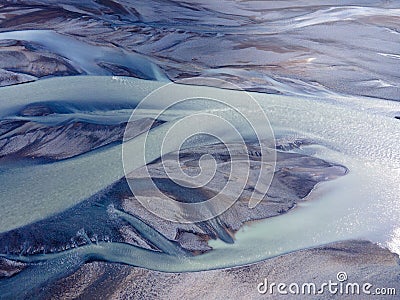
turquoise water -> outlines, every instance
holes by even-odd
[[[128,264],[161,271],[176,272],[207,270],[248,264],[295,250],[302,249],[340,240],[359,238],[376,242],[398,253],[400,246],[398,236],[400,225],[400,209],[398,191],[400,183],[400,150],[398,146],[400,123],[389,114],[400,109],[400,103],[358,98],[326,97],[321,100],[252,93],[267,115],[276,136],[283,137],[289,141],[301,137],[311,139],[314,143],[297,151],[344,165],[349,169],[349,174],[336,180],[318,185],[308,198],[287,214],[246,225],[237,233],[233,244],[227,244],[217,240],[209,243],[215,250],[199,256],[168,255],[114,242],[92,244],[54,254],[8,257],[29,262],[42,261],[17,275],[0,283],[0,290],[9,292],[14,295],[44,284],[49,278],[57,279],[74,270],[87,261],[97,259]],[[0,230],[4,232],[48,217],[63,211],[90,197],[124,176],[121,144],[104,148],[70,159],[49,164],[36,164],[24,166],[10,164],[1,166],[0,179],[0,199],[2,214]],[[135,106],[139,100],[149,92],[159,87],[161,83],[117,77],[65,77],[0,89],[0,109],[12,116],[24,105],[38,101],[76,101],[89,112],[93,110],[93,101]],[[149,142],[156,146],[177,118],[200,111],[226,113],[218,107],[208,106],[203,101],[198,105],[182,106],[171,110],[164,117],[168,122],[151,130]],[[234,99],[241,96],[242,91],[236,91],[172,84],[177,93],[189,89],[201,95],[212,94],[215,98]],[[125,142],[125,146],[142,157],[144,134]],[[157,110],[159,98],[148,107],[142,107],[139,115],[152,116],[151,110]],[[139,159],[130,164],[131,171],[145,164],[146,160]],[[167,244],[166,249],[173,251],[174,247]],[[228,142],[231,137],[227,134],[225,138]],[[157,157],[155,153],[148,161]],[[31,274],[44,274],[37,277]]]
[[[284,216],[264,221],[246,228],[246,234],[239,233],[233,246],[214,243],[214,248],[229,251],[226,260],[235,261],[242,251],[248,253],[242,263],[248,263],[255,260],[305,247],[317,245],[332,240],[360,237],[387,244],[394,229],[400,226],[399,221],[398,196],[395,192],[399,185],[400,150],[397,145],[400,123],[384,114],[400,108],[397,102],[380,102],[376,100],[352,98],[326,98],[319,101],[296,97],[288,97],[253,93],[252,96],[264,107],[276,135],[282,133],[312,138],[321,148],[304,149],[324,159],[345,165],[350,169],[350,175],[333,182],[324,183],[312,194],[309,207],[299,208]],[[9,167],[1,172],[1,200],[3,215],[0,228],[5,231],[42,219],[73,206],[114,182],[124,174],[121,161],[121,146],[114,146],[68,160],[45,165],[37,165],[25,167]],[[145,94],[161,85],[160,83],[125,78],[107,77],[80,77],[51,79],[25,85],[0,89],[1,109],[11,113],[19,107],[35,101],[56,101],[60,99],[81,102],[92,100],[134,104]],[[240,91],[221,90],[212,88],[175,85],[176,90],[194,89],[200,94],[213,93],[216,98],[223,95],[227,99],[240,95]],[[182,108],[170,111],[170,115],[183,116],[194,111],[214,111],[214,107],[206,107],[203,103],[197,107],[192,105],[187,111]],[[253,237],[259,245],[261,235],[267,239],[262,243],[263,251],[251,251],[248,239]],[[173,122],[152,130],[153,136],[162,135]],[[127,142],[135,149],[143,136]],[[299,233],[300,220],[304,220],[306,228]],[[367,110],[363,108],[373,101],[375,109]],[[339,222],[343,219],[354,219],[354,226],[347,222]],[[80,86],[85,88],[86,94],[78,92]],[[265,236],[263,232],[269,232],[276,237]],[[329,211],[329,218],[320,216]],[[74,89],[59,88],[74,85]],[[15,101],[5,101],[12,95]],[[285,236],[280,243],[276,238]],[[287,238],[290,233],[295,238]],[[141,166],[140,162],[132,168]],[[307,237],[303,239],[301,232]],[[267,249],[281,245],[275,249]]]
[[[227,143],[237,142],[237,136],[228,131],[215,119],[209,118],[191,123],[188,117],[209,114],[226,118],[249,140],[254,138],[252,130],[231,109],[203,99],[222,99],[251,117],[253,127],[262,128],[270,123],[275,136],[285,144],[304,139],[311,143],[292,150],[346,166],[350,173],[338,179],[318,184],[309,196],[286,214],[247,224],[236,233],[234,244],[211,239],[212,252],[193,257],[144,223],[115,209],[115,216],[130,222],[150,240],[161,245],[163,253],[114,242],[99,242],[53,254],[8,257],[32,263],[27,269],[12,277],[0,281],[0,298],[19,298],[53,280],[65,277],[87,261],[98,260],[128,264],[155,270],[173,272],[197,271],[245,265],[285,253],[341,240],[364,239],[377,243],[400,255],[400,146],[400,121],[393,118],[400,115],[399,83],[400,33],[398,22],[400,15],[399,3],[394,1],[348,0],[344,1],[330,0],[320,3],[309,1],[219,1],[201,0],[183,4],[178,1],[120,1],[121,8],[108,1],[38,0],[32,13],[49,13],[50,19],[36,24],[28,10],[3,6],[2,20],[16,17],[0,33],[0,40],[17,40],[24,50],[54,55],[71,66],[75,73],[92,75],[44,79],[36,82],[0,88],[0,119],[29,120],[52,126],[75,121],[82,121],[104,125],[126,123],[135,109],[134,119],[153,118],[174,100],[193,95],[195,99],[171,107],[158,118],[166,123],[151,130],[148,137],[142,134],[119,145],[113,144],[67,160],[52,162],[36,159],[29,161],[8,161],[0,164],[0,233],[65,215],[112,184],[128,173],[159,157],[159,148],[167,135],[166,153],[182,147],[182,138],[196,131],[214,132]],[[234,91],[220,82],[208,82],[203,78],[202,85],[220,86],[224,89],[178,84],[171,84],[166,92],[152,93],[171,81],[198,75],[213,78],[227,79],[252,92]],[[11,76],[8,83],[19,82],[14,72],[26,80],[33,80],[37,74],[24,65],[14,68],[14,42],[5,41],[0,51],[11,49],[10,62],[4,61],[0,71]],[[21,116],[20,111],[30,104],[41,104],[54,109],[55,113],[45,116]],[[85,229],[92,219],[102,220],[109,216],[105,207],[85,208]],[[114,76],[107,64],[139,77],[156,81]],[[54,5],[72,16],[61,21],[52,18]],[[185,146],[192,147],[210,143],[207,139],[193,139]],[[250,95],[269,119],[263,119],[258,108],[245,102]],[[52,241],[57,241],[55,230],[45,235]],[[62,224],[65,234],[70,223],[67,217]],[[135,154],[123,163],[124,153]],[[140,102],[151,93],[150,101]],[[47,29],[43,30],[22,30],[27,28]],[[142,147],[146,140],[147,153]]]

